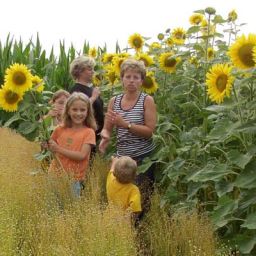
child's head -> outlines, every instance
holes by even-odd
[[[121,183],[125,184],[133,182],[135,178],[137,169],[137,163],[130,157],[126,156],[122,156],[116,160],[113,173],[117,180]]]
[[[52,97],[50,101],[50,104],[54,104],[57,100],[61,98],[65,98],[67,99],[70,95],[70,93],[65,90],[61,89],[53,93]]]
[[[145,65],[143,61],[136,60],[132,58],[127,58],[129,59],[124,60],[122,64],[121,65],[121,70],[120,74],[121,78],[123,78],[126,71],[131,70],[136,72],[140,74],[141,75],[141,79],[144,80],[146,76],[146,70]]]
[[[87,68],[89,68],[93,70],[96,64],[94,59],[91,57],[82,55],[73,60],[70,65],[70,73],[74,80],[78,79],[83,71]]]
[[[94,117],[93,110],[90,100],[86,95],[80,92],[75,92],[71,94],[71,95],[68,99],[66,103],[66,104],[63,116],[63,122],[65,127],[72,127],[73,125],[73,123],[71,117],[69,113],[72,106],[76,101],[81,101],[84,103],[85,103],[87,110],[86,117],[84,121],[84,125],[95,130],[96,130],[96,122]]]

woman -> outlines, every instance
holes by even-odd
[[[140,91],[141,86],[146,74],[145,66],[143,62],[132,59],[127,59],[122,63],[120,76],[123,84],[124,93],[112,98],[109,103],[104,126],[101,132],[101,136],[102,138],[99,146],[99,150],[104,153],[109,142],[113,128],[116,127],[117,141],[117,156],[129,156],[132,158],[140,165],[143,159],[151,154],[155,146],[152,139],[152,136],[156,126],[157,115],[156,114],[156,106],[152,97]],[[147,210],[149,206],[149,198],[153,190],[154,176],[154,164],[144,173],[139,174],[135,180],[141,191],[143,211]]]
[[[99,134],[101,131],[103,127],[104,121],[103,106],[103,102],[101,98],[100,97],[100,92],[99,88],[95,87],[93,87],[92,80],[94,72],[95,62],[93,58],[85,56],[80,56],[75,59],[74,59],[70,65],[70,71],[71,75],[75,81],[75,83],[72,88],[71,87],[70,93],[77,92],[81,92],[88,96],[89,97],[92,104],[97,125],[96,138],[98,139],[100,138]]]

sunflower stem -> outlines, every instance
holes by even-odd
[[[242,125],[244,122],[242,112],[239,101],[235,87],[234,85],[233,87],[233,91],[235,99],[237,103],[237,112],[238,110],[239,118]],[[247,140],[244,133],[240,133],[242,138],[245,149],[247,150],[248,146]]]

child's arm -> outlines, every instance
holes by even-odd
[[[72,160],[79,161],[83,160],[90,154],[91,150],[91,145],[89,144],[84,144],[82,147],[81,151],[74,151],[66,149],[58,145],[55,141],[51,139],[48,144],[49,145],[49,149],[53,152],[56,152],[63,155],[64,156]]]
[[[112,160],[111,165],[110,172],[113,172],[114,171],[114,167],[116,162],[118,158],[119,157],[116,157],[112,156],[111,159]]]

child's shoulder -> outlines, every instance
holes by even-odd
[[[54,128],[54,132],[58,132],[63,130],[66,128],[61,124],[59,125],[58,125]]]

